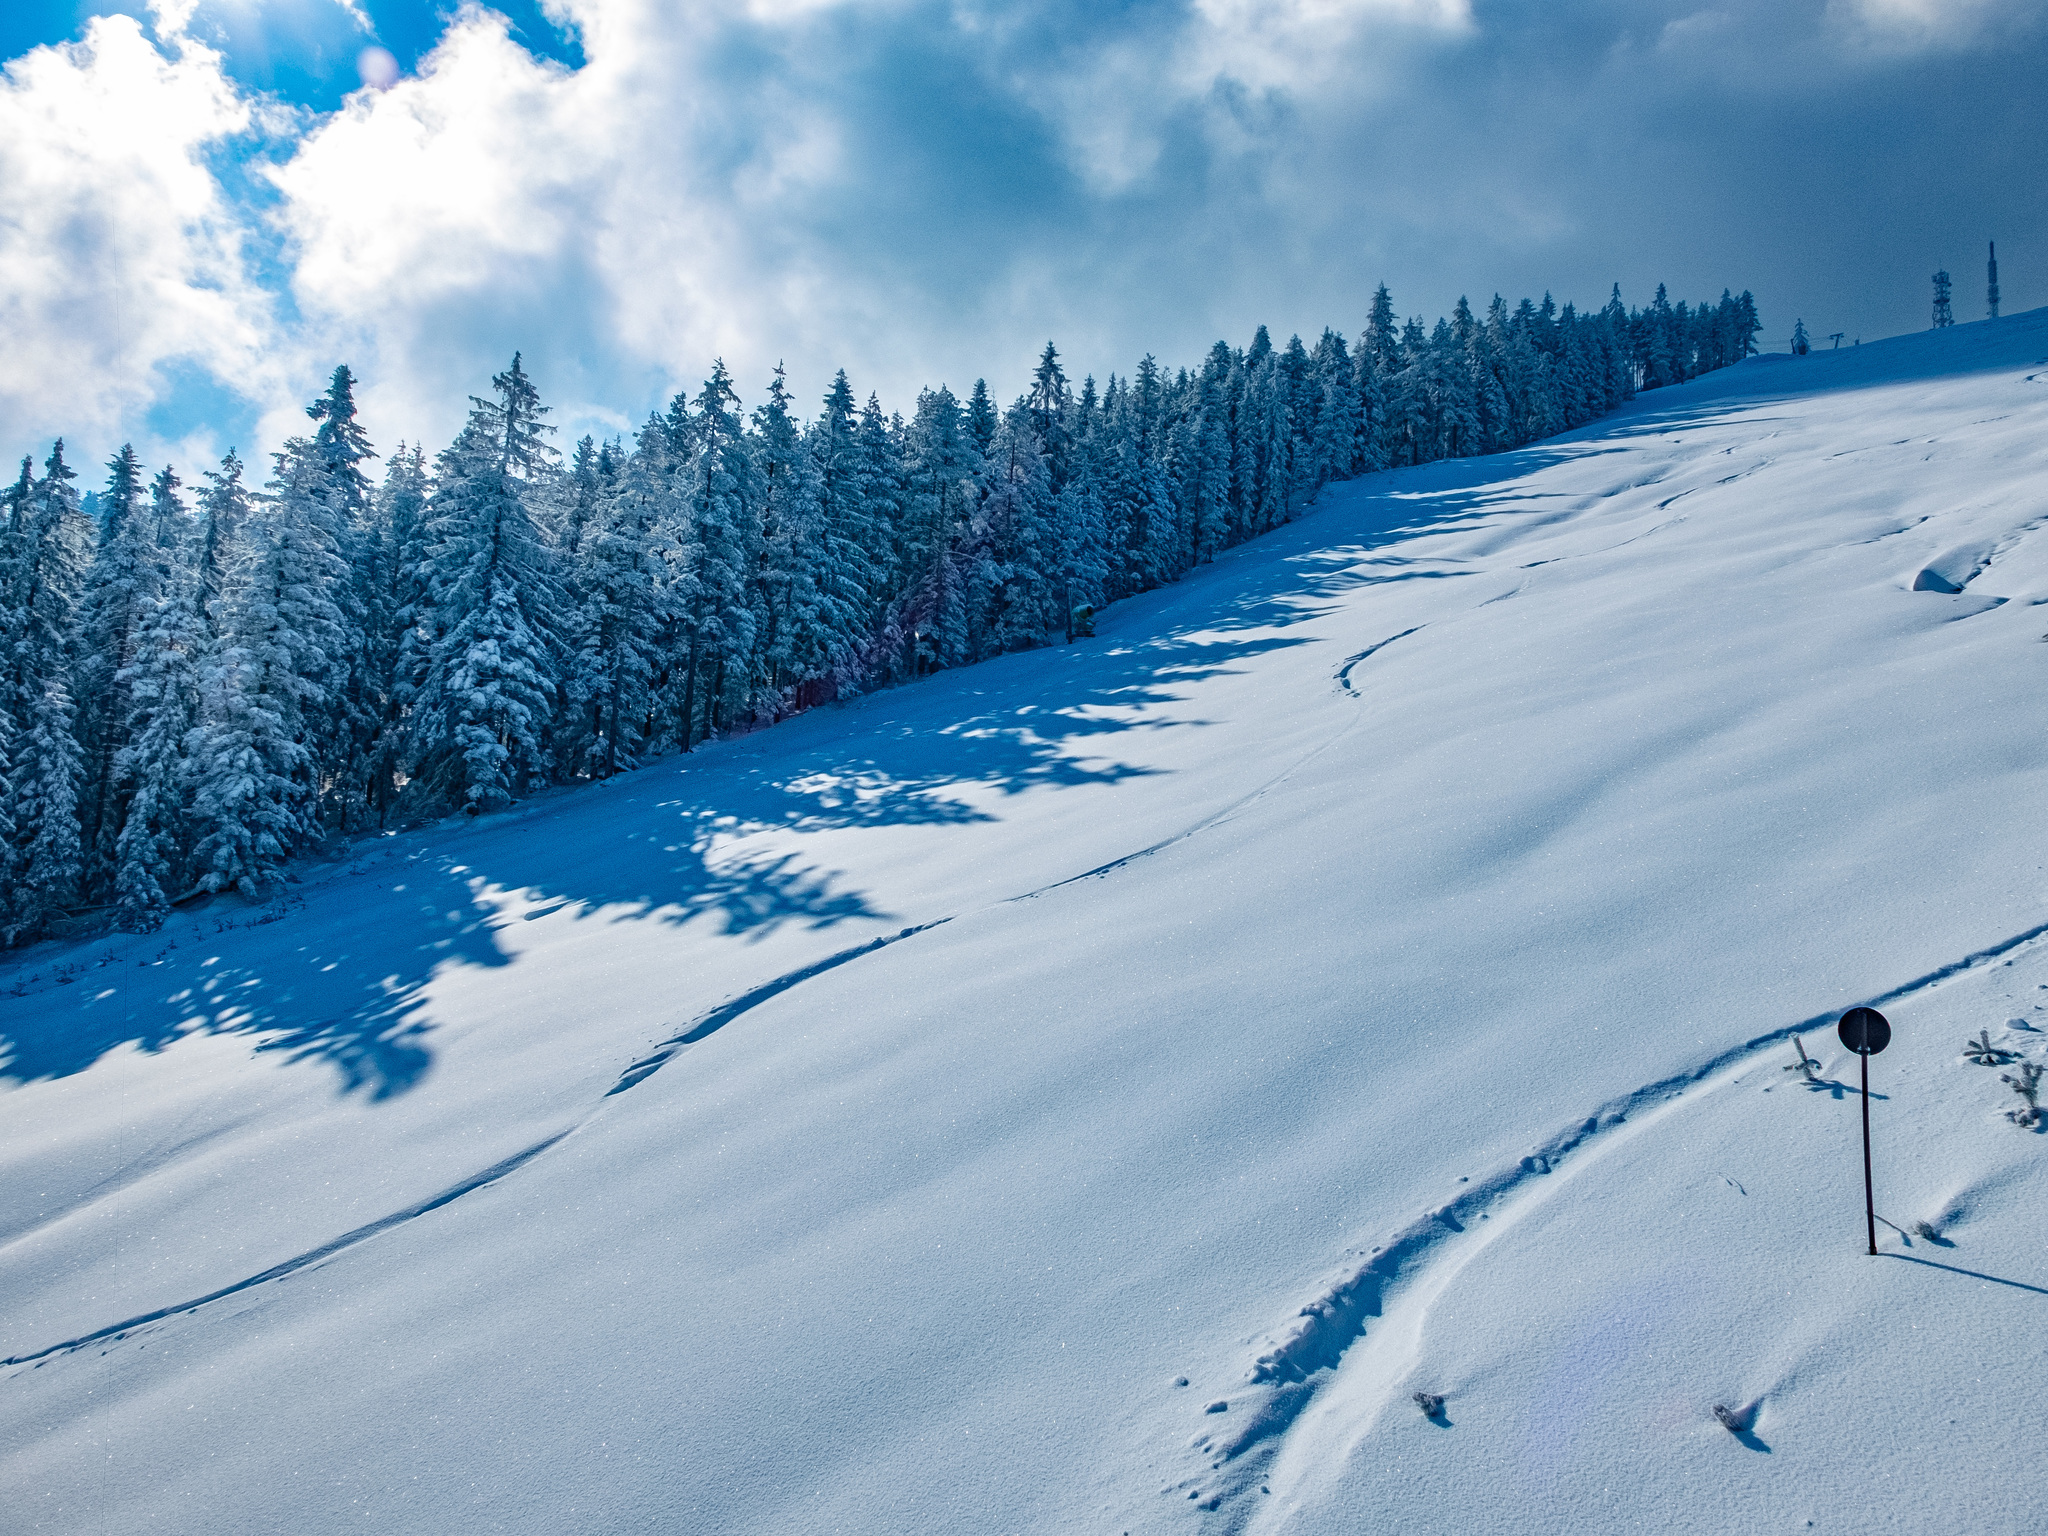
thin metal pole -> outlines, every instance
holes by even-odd
[[[1869,1256],[1876,1256],[1874,1205],[1870,1135],[1868,1070],[1869,1053],[1865,1051],[1859,1053],[1862,1069],[1862,1115],[1868,1249]]]

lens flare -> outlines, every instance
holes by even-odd
[[[399,65],[393,54],[383,47],[373,45],[362,50],[357,59],[358,72],[364,84],[379,90],[387,89],[396,82],[399,75]]]

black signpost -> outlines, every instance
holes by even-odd
[[[1838,1034],[1844,1046],[1858,1054],[1861,1060],[1862,1117],[1868,1251],[1871,1256],[1876,1256],[1874,1203],[1869,1116],[1869,1057],[1884,1050],[1891,1041],[1891,1028],[1884,1015],[1869,1007],[1856,1007],[1846,1012],[1839,1021]]]

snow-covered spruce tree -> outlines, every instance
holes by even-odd
[[[384,482],[375,490],[354,534],[355,555],[351,562],[353,612],[359,619],[354,649],[352,689],[364,728],[353,755],[349,781],[337,797],[352,810],[344,825],[383,825],[395,801],[403,735],[399,659],[407,621],[401,616],[416,599],[421,511],[427,494],[422,452],[401,440],[387,464]]]
[[[892,628],[907,649],[898,659],[899,674],[912,676],[966,663],[969,653],[965,565],[971,554],[963,547],[979,497],[980,454],[966,428],[957,399],[944,386],[920,394],[917,413],[907,432],[903,512],[898,528],[896,561],[904,581]]]
[[[1103,602],[1109,561],[1109,544],[1103,496],[1103,455],[1106,437],[1100,403],[1092,376],[1086,378],[1073,410],[1073,455],[1071,475],[1056,499],[1057,592],[1055,620],[1069,642],[1075,638],[1073,623],[1075,609],[1084,605],[1092,610]]]
[[[12,768],[23,725],[22,699],[18,697],[7,668],[0,666],[0,913],[13,909],[20,859]],[[20,627],[21,617],[15,607],[17,596],[12,575],[31,516],[35,485],[32,458],[24,455],[17,480],[5,493],[4,508],[0,508],[0,648]]]
[[[878,525],[853,394],[842,370],[823,399],[823,412],[803,436],[809,466],[811,503],[805,512],[811,609],[808,626],[794,648],[803,668],[793,699],[799,708],[821,701],[859,683],[855,659],[870,637],[882,575],[876,568],[877,554],[886,548],[888,529]]]
[[[1036,431],[1035,412],[1022,400],[1000,422],[985,459],[986,494],[973,520],[972,557],[967,571],[968,647],[972,659],[1041,645],[1056,619],[1052,606],[1058,554],[1054,528],[1055,506],[1046,454]]]
[[[389,588],[381,605],[388,611],[378,632],[388,650],[389,695],[373,779],[378,820],[385,821],[400,801],[411,734],[411,711],[428,674],[433,638],[428,601],[427,566],[429,477],[421,444],[401,445],[388,462],[385,480],[379,491],[378,515],[390,553]]]
[[[873,577],[869,593],[871,611],[879,611],[901,593],[907,576],[898,562],[896,532],[903,519],[906,482],[904,444],[906,430],[899,417],[892,423],[882,410],[877,394],[871,393],[861,411],[858,434],[860,493],[864,510],[863,539]]]
[[[1270,351],[1248,368],[1243,423],[1246,484],[1245,537],[1255,538],[1282,524],[1288,515],[1290,496],[1289,444],[1291,435],[1283,378],[1274,355]]]
[[[348,635],[333,596],[348,580],[331,517],[321,515],[328,488],[326,468],[305,439],[294,439],[276,456],[278,492],[244,520],[231,554],[227,587],[217,605],[219,634],[200,669],[200,724],[190,740],[195,879],[200,888],[263,897],[277,888],[285,861],[319,839],[315,727],[334,716],[329,683],[340,672]]]
[[[561,739],[561,766],[569,773],[602,779],[632,765],[648,745],[660,628],[657,604],[661,571],[656,531],[676,524],[678,515],[675,473],[668,430],[659,416],[650,416],[616,481],[580,521],[569,661]],[[591,464],[593,487],[598,488],[594,454]]]
[[[1553,326],[1526,298],[1510,320],[1503,301],[1497,295],[1487,315],[1486,334],[1497,381],[1507,405],[1506,429],[1501,447],[1517,447],[1554,433],[1559,413],[1549,348]]]
[[[1178,528],[1179,517],[1165,470],[1166,431],[1164,382],[1155,359],[1149,354],[1142,358],[1122,400],[1123,408],[1112,428],[1122,463],[1118,486],[1128,500],[1123,521],[1126,532],[1125,587],[1130,592],[1145,591],[1174,579],[1174,557],[1182,546]]]
[[[739,399],[722,361],[716,361],[686,419],[680,522],[662,541],[668,566],[662,605],[670,616],[667,714],[684,752],[723,727],[746,692],[750,652],[756,640],[757,616],[750,577],[759,539],[756,469],[737,414]],[[672,407],[671,436],[674,441],[676,410]]]
[[[13,944],[40,937],[60,915],[78,901],[82,866],[82,838],[77,804],[85,763],[75,735],[75,712],[70,684],[70,644],[94,531],[83,514],[60,438],[46,458],[42,476],[9,504],[4,687],[15,726],[7,763],[13,791],[14,848],[8,864],[12,890],[0,918],[0,938]]]
[[[822,672],[817,590],[808,535],[816,500],[815,468],[803,448],[782,365],[777,364],[764,403],[755,410],[750,438],[759,545],[752,563],[752,601],[756,618],[756,640],[752,649],[753,701],[774,710],[785,687]]]
[[[1131,514],[1138,495],[1130,473],[1131,456],[1127,450],[1127,385],[1114,373],[1109,374],[1103,392],[1094,448],[1089,460],[1102,506],[1105,567],[1101,603],[1111,603],[1137,590],[1130,582]]]
[[[1032,384],[1023,401],[1045,462],[1049,494],[1057,495],[1069,479],[1072,450],[1071,418],[1074,402],[1056,347],[1049,339],[1033,372]],[[994,435],[992,431],[985,437],[975,434],[985,456],[990,452]]]
[[[163,584],[163,554],[154,535],[161,519],[147,506],[144,473],[131,445],[124,445],[109,463],[107,485],[100,498],[101,527],[79,610],[72,688],[78,703],[77,735],[87,769],[79,800],[84,844],[83,880],[87,901],[96,905],[110,893],[116,847],[128,794],[116,768],[136,711],[127,684],[120,680],[135,655],[143,615],[152,608]]]
[[[1465,300],[1461,296],[1457,306],[1457,324],[1440,320],[1431,335],[1432,377],[1437,394],[1437,436],[1434,456],[1444,458],[1464,457],[1487,451],[1489,445],[1480,416],[1480,368],[1473,354],[1472,342],[1477,329]]]
[[[986,454],[1000,420],[984,379],[977,378],[972,388],[963,421],[964,427],[979,453]]]
[[[427,509],[424,626],[430,634],[426,672],[409,706],[409,775],[422,805],[459,807],[473,814],[508,806],[549,770],[548,727],[559,687],[566,619],[552,551],[542,540],[526,498],[554,460],[538,395],[516,353],[510,368],[492,379],[496,399],[473,398],[468,425],[437,461],[437,481]]]
[[[226,587],[229,564],[250,510],[249,494],[241,479],[245,469],[234,448],[229,449],[218,470],[203,472],[204,485],[197,494],[198,522],[196,561],[198,583],[196,601],[209,638],[218,635],[216,607]]]
[[[1183,510],[1176,522],[1187,531],[1187,544],[1176,563],[1184,570],[1209,562],[1227,545],[1231,516],[1231,442],[1230,359],[1212,353],[1199,374],[1193,378],[1187,393],[1186,412],[1172,437],[1174,477]]]
[[[1356,378],[1344,337],[1326,327],[1310,357],[1312,368],[1308,404],[1312,417],[1307,437],[1310,496],[1332,481],[1350,477],[1357,454],[1359,415],[1355,398]]]
[[[587,434],[577,442],[563,489],[563,525],[558,543],[563,562],[566,589],[574,596],[574,574],[586,531],[597,514],[600,500],[614,477],[606,472],[607,450],[599,447],[594,438]]]
[[[84,760],[73,731],[74,711],[67,681],[60,672],[46,680],[32,699],[12,756],[17,836],[22,839],[14,877],[13,898],[2,922],[7,943],[41,937],[78,898],[82,867],[82,842],[76,790],[83,778]]]
[[[115,769],[130,794],[117,844],[113,894],[117,925],[132,932],[150,932],[161,925],[175,893],[185,887],[192,846],[192,765],[189,755],[199,721],[199,670],[211,647],[199,609],[200,577],[197,540],[181,535],[169,544],[174,556],[162,590],[141,623],[135,656],[120,678],[135,708],[128,744],[122,747]]]
[[[1316,412],[1321,400],[1314,365],[1299,335],[1293,335],[1279,355],[1289,430],[1287,434],[1287,516],[1291,516],[1319,488],[1314,481],[1314,460],[1313,445]]]
[[[387,579],[384,567],[390,554],[378,519],[375,492],[363,465],[376,456],[357,418],[353,376],[346,364],[335,367],[326,392],[306,406],[306,415],[318,424],[307,450],[320,467],[306,515],[323,522],[346,567],[346,577],[329,592],[342,632],[325,685],[327,715],[312,724],[317,794],[315,813],[321,825],[332,832],[360,829],[373,819],[372,804],[378,797],[372,782],[381,732],[389,712],[389,683],[371,653],[369,609]]]
[[[1378,350],[1362,339],[1353,356],[1354,376],[1353,395],[1358,413],[1357,452],[1350,473],[1355,476],[1378,472],[1388,467],[1390,460],[1390,446],[1385,378]]]

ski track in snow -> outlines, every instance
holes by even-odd
[[[1430,1305],[1484,1246],[1544,1201],[1555,1189],[1541,1181],[1569,1162],[1574,1173],[1651,1125],[1690,1091],[1746,1070],[1753,1058],[1772,1047],[1833,1025],[1850,1002],[1758,1035],[1671,1076],[1611,1099],[1490,1177],[1474,1178],[1451,1202],[1432,1208],[1356,1259],[1299,1311],[1246,1373],[1250,1386],[1270,1389],[1248,1408],[1245,1423],[1228,1436],[1198,1436],[1191,1446],[1220,1477],[1185,1477],[1170,1490],[1193,1494],[1197,1510],[1224,1515],[1215,1530],[1242,1532],[1262,1508],[1245,1497],[1259,1491],[1285,1437],[1353,1346],[1371,1349],[1402,1365],[1414,1355]],[[2048,923],[2042,923],[1864,1000],[1863,1006],[1885,1007],[1994,962],[2048,936]],[[1489,1218],[1482,1240],[1451,1246],[1483,1215]]]
[[[1348,658],[1336,675],[1336,681],[1344,692],[1354,697],[1361,696],[1351,682],[1351,673],[1358,664],[1396,641],[1418,632],[1424,625],[1416,625],[1366,648]],[[1489,603],[1500,599],[1487,599]]]
[[[880,936],[774,978],[699,1016],[684,1030],[660,1043],[653,1053],[629,1065],[605,1097],[615,1096],[645,1081],[680,1052],[697,1043],[756,1006],[815,977],[953,920],[950,916],[907,928],[892,936]]]
[[[574,1126],[541,1140],[422,1201],[353,1230],[258,1273],[197,1298],[153,1310],[33,1352],[0,1360],[0,1368],[37,1364],[50,1357],[70,1353],[99,1342],[125,1339],[128,1332],[179,1314],[195,1312],[215,1302],[290,1275],[336,1255],[386,1231],[438,1209],[478,1189],[496,1183],[529,1162],[572,1133]]]

